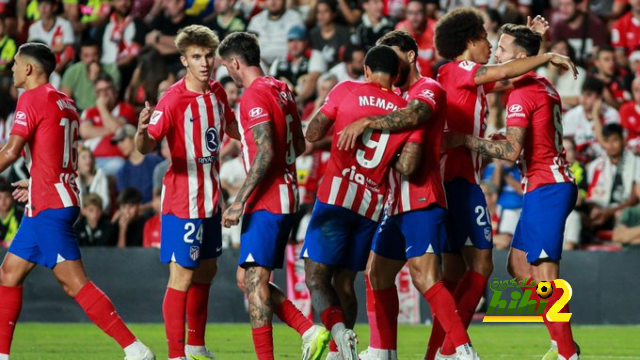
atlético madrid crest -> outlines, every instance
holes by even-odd
[[[195,261],[199,258],[200,254],[200,248],[197,246],[193,246],[191,247],[190,248],[190,258],[194,261]]]

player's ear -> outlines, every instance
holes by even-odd
[[[409,61],[409,63],[414,63],[416,60],[416,55],[415,51],[411,50],[407,53],[407,57]]]
[[[186,68],[188,65],[187,59],[185,55],[181,55],[180,58],[180,60],[184,67]]]
[[[367,82],[372,73],[371,68],[368,66],[364,65],[364,71],[365,79]]]

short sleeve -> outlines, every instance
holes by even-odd
[[[452,75],[456,78],[458,84],[464,87],[477,87],[475,81],[475,77],[477,72],[483,65],[470,61],[465,60],[458,63],[458,66],[454,69],[456,69]]]
[[[163,96],[160,100],[152,114],[150,120],[149,124],[148,129],[149,134],[157,141],[161,141],[165,137],[169,131],[171,126],[172,118],[169,104],[170,102],[167,96]]]
[[[516,90],[511,93],[507,106],[507,120],[506,118],[507,127],[522,127],[527,128],[531,120],[531,112],[524,100],[520,90]]]
[[[24,95],[18,99],[18,102],[14,116],[14,123],[11,131],[11,135],[17,135],[25,139],[30,140],[33,135],[34,134],[38,119],[36,110],[32,104],[31,97],[26,97]]]
[[[437,113],[442,107],[446,106],[446,94],[444,90],[435,84],[425,84],[414,94],[414,98],[430,106],[431,110],[433,114]]]
[[[260,124],[272,121],[271,115],[269,111],[269,102],[260,94],[256,92],[252,92],[249,94],[246,92],[244,93],[240,107],[241,116],[244,121],[243,127],[250,129]]]
[[[75,42],[75,38],[74,31],[70,22],[66,21],[61,24],[63,28],[63,43],[66,45],[73,45]]]
[[[333,88],[327,96],[324,103],[320,109],[320,111],[331,120],[336,120],[337,115],[340,103],[346,96],[346,83],[342,83]]]

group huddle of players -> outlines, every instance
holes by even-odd
[[[555,54],[537,55],[548,23],[540,16],[523,25],[505,25],[495,55],[498,65],[486,65],[492,53],[480,12],[470,8],[459,8],[442,17],[436,27],[435,44],[440,55],[451,61],[440,68],[437,81],[421,76],[416,66],[417,44],[407,32],[394,31],[384,35],[365,57],[365,82],[338,83],[303,133],[294,95],[285,83],[263,74],[261,67],[258,38],[246,32],[233,33],[220,42],[210,29],[196,24],[180,30],[175,41],[188,74],[167,90],[153,111],[148,103],[140,115],[135,141],[138,152],[149,153],[167,137],[172,159],[163,183],[161,261],[170,265],[170,277],[162,307],[170,359],[214,359],[204,342],[209,292],[221,250],[221,226],[236,226],[243,219],[237,283],[247,296],[254,347],[258,360],[274,360],[272,321],[274,314],[302,336],[302,360],[320,359],[328,346],[328,360],[397,360],[397,318],[399,310],[395,276],[407,262],[414,284],[430,305],[434,323],[424,359],[479,359],[466,332],[493,268],[491,220],[478,182],[483,156],[519,161],[523,175],[524,203],[507,265],[517,280],[550,281],[558,278],[565,219],[575,204],[576,189],[563,152],[560,96],[548,81],[531,71],[546,63],[576,71],[569,58]],[[29,43],[21,46],[14,63],[14,85],[27,90],[19,99],[9,143],[0,152],[0,172],[7,168],[24,151],[31,173],[30,181],[17,184],[15,196],[29,199],[25,217],[0,270],[0,360],[8,360],[11,341],[22,303],[22,283],[35,264],[49,267],[68,295],[76,300],[93,322],[120,344],[128,360],[152,360],[156,356],[127,329],[110,300],[87,278],[71,227],[78,215],[79,193],[75,183],[78,149],[78,115],[72,101],[47,83],[56,59],[45,45]],[[317,196],[302,251],[313,307],[324,326],[313,325],[270,280],[272,270],[281,267],[298,204],[295,158],[304,152],[305,140],[315,142],[325,139],[333,127],[331,157]],[[222,213],[219,180],[219,150],[225,135],[240,140],[247,177],[233,204]],[[569,322],[548,322],[544,316],[552,345],[544,360],[578,360],[578,354]],[[507,133],[485,136],[488,92],[513,88],[507,104]],[[354,330],[358,305],[353,282],[360,271],[365,271],[367,312],[371,334],[368,348],[359,354]],[[211,78],[217,52],[236,85],[245,89],[237,121],[221,85]],[[562,295],[557,290],[549,300],[554,301]]]

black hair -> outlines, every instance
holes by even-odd
[[[484,26],[484,21],[481,12],[475,8],[465,7],[461,7],[453,10],[442,17],[436,25],[435,34],[435,42],[436,48],[439,54],[446,59],[453,60],[462,54],[467,48],[468,42],[479,39],[485,31]]]
[[[246,32],[236,32],[227,35],[220,45],[218,50],[220,57],[224,59],[233,56],[239,57],[249,66],[253,66],[260,67],[260,48],[258,38],[254,34]]]
[[[488,8],[484,10],[487,14],[491,22],[493,22],[497,23],[497,26],[499,27],[503,26],[502,17],[499,12],[496,9]]]
[[[606,139],[613,135],[617,135],[621,138],[623,138],[623,129],[621,125],[619,124],[614,123],[606,125],[605,125],[602,130],[602,136]]]
[[[100,45],[98,42],[93,39],[89,37],[83,37],[81,41],[80,46],[81,48],[86,47],[97,47],[100,51]]]
[[[384,45],[392,47],[395,46],[399,48],[401,52],[407,53],[413,50],[417,58],[418,52],[418,46],[414,38],[406,31],[398,30],[393,31],[389,32],[377,40],[376,45]]]
[[[221,78],[220,81],[219,81],[223,88],[227,86],[226,85],[230,83],[234,83],[235,84],[234,80],[229,76],[225,76]]]
[[[613,46],[609,45],[604,45],[599,47],[597,52],[596,55],[596,59],[598,59],[602,53],[606,52],[615,53],[615,49]]]
[[[394,79],[398,74],[400,62],[395,52],[391,47],[384,45],[377,45],[370,49],[365,56],[364,65],[370,68],[373,73],[379,72],[390,75]]]
[[[128,188],[124,188],[118,196],[118,205],[134,204],[133,205],[142,203],[142,196],[139,190],[131,187],[126,187]]]
[[[14,189],[11,185],[10,183],[0,183],[0,193],[7,193],[12,194]]]
[[[574,47],[565,39],[558,39],[551,44],[550,49],[560,43],[564,43],[566,45],[567,49],[567,55],[573,63],[576,63],[576,51]]]
[[[354,60],[353,59],[353,54],[357,52],[366,52],[365,48],[359,45],[349,45],[345,48],[344,55],[344,62],[349,63]]]
[[[95,83],[99,82],[97,81],[102,81],[112,83],[110,84],[115,85],[114,79],[108,74],[105,72],[100,72],[96,78],[94,82]]]
[[[320,4],[324,4],[328,6],[332,13],[334,13],[334,14],[338,12],[338,4],[336,0],[318,0],[316,4],[316,10]]]
[[[18,53],[22,56],[31,58],[39,64],[48,76],[55,70],[56,64],[56,58],[54,54],[48,46],[44,44],[33,42],[29,42],[19,46]]]
[[[542,40],[542,36],[528,27],[524,25],[506,24],[501,27],[501,33],[509,35],[515,38],[514,43],[515,45],[520,47],[525,50],[527,56],[536,56],[539,52]]]
[[[583,92],[581,93],[591,92],[595,93],[599,95],[602,95],[604,88],[604,83],[600,80],[594,77],[587,77],[584,82],[581,91]]]

